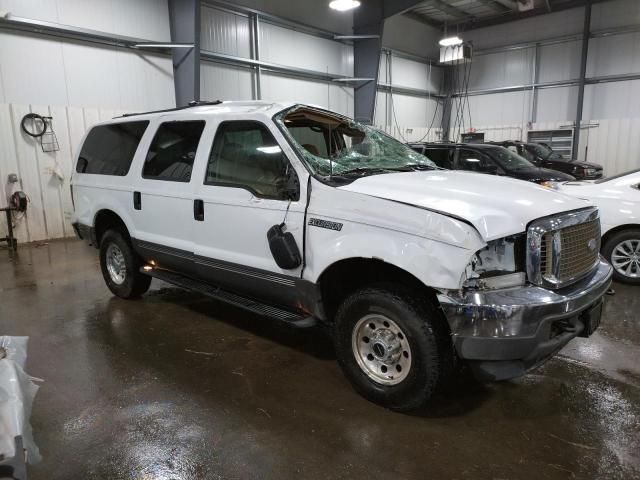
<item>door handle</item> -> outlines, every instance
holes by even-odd
[[[203,200],[199,199],[195,199],[193,204],[194,218],[197,221],[204,221],[204,204]]]
[[[134,191],[133,194],[133,201],[134,209],[137,210],[141,210],[141,193],[137,191]]]

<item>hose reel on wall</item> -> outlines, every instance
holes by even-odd
[[[59,151],[59,144],[52,123],[53,118],[50,116],[44,116],[34,113],[29,113],[24,116],[21,121],[21,130],[27,135],[33,138],[39,139],[41,147],[43,152],[52,152]]]

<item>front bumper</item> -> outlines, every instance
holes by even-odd
[[[557,290],[550,290],[532,285],[497,290],[469,291],[456,295],[439,294],[438,298],[449,323],[455,348],[459,357],[467,360],[478,377],[489,380],[501,380],[522,375],[528,370],[542,363],[552,356],[572,339],[583,332],[586,315],[601,304],[603,297],[611,283],[612,267],[601,259],[597,269],[588,277],[568,287]]]

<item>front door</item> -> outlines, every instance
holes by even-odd
[[[279,133],[259,121],[223,121],[217,128],[204,175],[196,192],[195,201],[201,203],[201,218],[195,222],[195,267],[200,277],[214,284],[264,301],[282,305],[296,306],[295,282],[300,276],[301,266],[286,270],[278,267],[270,250],[267,233],[272,226],[285,223],[284,231],[292,232],[301,255],[303,248],[304,200],[301,196],[298,176],[276,138]]]

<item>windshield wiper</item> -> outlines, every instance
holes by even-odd
[[[365,167],[358,167],[356,168],[333,174],[334,176],[338,176],[355,174],[378,173],[389,173],[395,171],[391,169],[374,167],[369,168]]]
[[[432,166],[424,164],[419,164],[415,163],[417,164],[408,164],[403,166],[402,168],[405,169],[410,169],[414,171],[431,170],[433,170],[437,168],[437,167]]]

